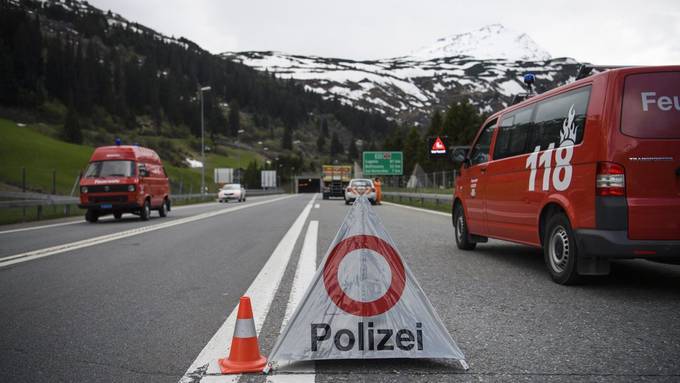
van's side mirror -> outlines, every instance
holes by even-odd
[[[451,160],[457,163],[464,163],[464,164],[470,160],[466,158],[467,153],[469,149],[469,147],[465,146],[461,146],[457,147],[454,147],[451,151]]]

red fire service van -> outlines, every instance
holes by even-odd
[[[87,209],[85,217],[88,222],[96,222],[100,216],[112,214],[116,219],[120,219],[123,213],[133,213],[139,215],[142,220],[149,220],[152,210],[157,210],[160,217],[165,217],[171,208],[169,181],[159,157],[152,149],[136,146],[117,145],[97,148],[91,157],[88,168],[83,174],[80,181],[80,202],[79,207]]]
[[[614,69],[593,75],[534,97],[494,114],[483,124],[465,158],[455,188],[452,209],[456,243],[459,248],[469,250],[489,237],[542,247],[547,268],[554,281],[563,284],[575,283],[580,275],[604,275],[609,273],[610,259],[634,258],[673,262],[680,260],[680,66]]]

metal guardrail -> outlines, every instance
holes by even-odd
[[[385,196],[395,197],[400,202],[404,201],[415,202],[419,202],[423,205],[425,201],[434,201],[435,205],[444,204],[450,204],[453,200],[453,194],[444,194],[422,193],[400,192],[381,192]]]
[[[0,198],[5,199],[0,201],[0,208],[34,207],[39,206],[68,205],[75,205],[79,203],[79,198],[75,197],[47,194],[28,192],[0,192]],[[204,199],[208,200],[217,198],[215,193],[210,193],[203,195],[199,193],[191,194],[171,195],[171,200]],[[257,196],[281,194],[285,192],[281,189],[274,189],[268,190],[255,189],[246,191],[246,196]]]

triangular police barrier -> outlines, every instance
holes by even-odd
[[[406,358],[442,358],[458,360],[463,368],[468,369],[463,354],[443,324],[410,270],[403,261],[392,240],[366,197],[358,198],[348,213],[304,296],[272,350],[266,372],[287,363],[312,360]]]

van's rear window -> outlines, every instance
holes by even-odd
[[[627,135],[640,138],[680,138],[680,72],[659,72],[628,75],[625,80],[621,118],[621,131]]]
[[[108,161],[96,161],[90,163],[84,175],[85,178],[114,177],[129,177],[135,175],[135,166],[133,161],[112,160]]]

